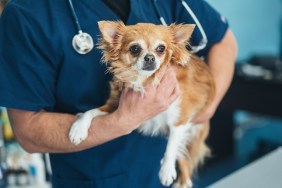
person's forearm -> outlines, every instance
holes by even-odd
[[[172,69],[169,69],[162,78],[160,83],[156,88],[153,84],[146,87],[146,95],[143,96],[139,93],[127,88],[122,91],[117,110],[110,114],[102,116],[98,116],[92,119],[91,125],[88,131],[88,138],[78,145],[77,146],[72,144],[69,139],[69,133],[71,126],[77,118],[73,115],[56,113],[51,113],[43,111],[37,112],[9,109],[8,112],[15,135],[20,144],[29,152],[37,152],[60,153],[70,152],[82,150],[99,145],[112,140],[123,135],[128,134],[140,126],[145,121],[153,117],[168,108],[172,102],[176,100],[179,95],[179,89],[175,73]]]
[[[228,89],[231,83],[233,77],[236,57],[237,57],[237,48],[236,41],[231,31],[229,30],[228,30],[223,40],[219,43],[214,45],[211,49],[208,56],[207,61],[208,64],[215,81],[216,89],[215,97],[213,101],[210,105],[215,110],[221,101]]]
[[[8,111],[11,122],[13,126],[14,132],[17,139],[24,149],[31,153],[35,152],[62,153],[78,151],[102,144],[106,142],[114,139],[122,135],[124,133],[116,127],[112,126],[112,122],[119,123],[112,119],[112,115],[108,115],[95,118],[92,123],[87,139],[77,146],[72,144],[69,139],[69,131],[72,124],[76,119],[76,116],[67,114],[54,113],[44,112],[34,112],[15,110],[9,110]]]

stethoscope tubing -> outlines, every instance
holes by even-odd
[[[72,45],[74,50],[78,53],[82,55],[89,53],[92,49],[93,49],[94,45],[93,39],[89,33],[87,33],[83,32],[77,15],[73,5],[72,0],[68,0],[68,3],[70,7],[71,12],[77,28],[78,32],[73,38],[72,41]]]
[[[74,20],[77,27],[78,31],[82,31],[79,20],[77,16],[76,12],[73,5],[72,0],[68,0],[71,12]]]
[[[191,48],[190,52],[192,53],[196,53],[201,50],[205,48],[208,42],[208,40],[205,32],[201,24],[196,16],[192,10],[189,6],[184,0],[180,0],[182,5],[190,16],[191,16],[198,28],[201,34],[202,38],[198,46],[193,46],[189,47]],[[168,25],[165,20],[161,13],[161,12],[157,4],[157,0],[153,0],[154,7],[157,14],[159,18],[161,23],[166,26]]]
[[[196,53],[201,50],[205,48],[208,42],[208,40],[205,32],[201,24],[196,16],[192,10],[189,6],[184,0],[180,0],[182,5],[188,13],[191,16],[199,30],[202,36],[202,38],[198,46],[193,46],[189,47],[191,48],[190,52],[192,53]],[[72,0],[68,0],[68,3],[70,7],[71,12],[77,28],[78,32],[74,37],[77,37],[77,35],[83,36],[87,36],[88,41],[92,42],[93,43],[93,40],[89,33],[85,33],[83,32],[77,15],[75,10],[73,4]],[[153,0],[154,7],[157,14],[159,18],[162,25],[168,25],[165,20],[161,13],[161,12],[157,4],[157,0]],[[80,49],[77,44],[75,45],[73,39],[73,47],[77,52],[81,54],[85,54],[92,50],[94,44],[89,44],[92,45],[92,48],[82,52],[81,53]]]

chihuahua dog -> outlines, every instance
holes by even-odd
[[[121,92],[124,87],[129,87],[137,92],[141,92],[143,96],[146,95],[144,87],[148,84],[152,84],[159,85],[162,74],[170,67],[174,68],[179,85],[180,93],[178,98],[172,103],[168,109],[151,119],[143,123],[138,129],[142,134],[149,135],[156,135],[165,133],[168,138],[167,148],[161,162],[159,176],[161,183],[165,186],[169,186],[173,184],[174,187],[185,188],[192,187],[192,175],[197,166],[202,163],[205,157],[209,155],[210,151],[205,142],[209,129],[209,124],[204,124],[194,125],[192,121],[193,117],[203,110],[213,99],[215,91],[215,86],[213,78],[207,65],[199,58],[189,52],[186,47],[189,39],[194,29],[195,25],[191,24],[173,24],[169,26],[157,25],[146,23],[141,23],[134,25],[126,26],[121,22],[102,21],[97,23],[102,34],[100,41],[99,47],[103,52],[103,62],[109,63],[108,69],[113,75],[113,79],[111,82],[111,94],[106,104],[99,108],[90,110],[80,115],[71,127],[69,135],[70,139],[73,144],[80,144],[87,136],[92,119],[98,116],[113,112],[117,109]]]

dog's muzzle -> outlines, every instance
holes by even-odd
[[[150,54],[147,54],[144,58],[144,63],[142,69],[142,70],[149,71],[155,70],[156,67],[155,56]]]

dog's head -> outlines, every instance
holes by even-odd
[[[133,87],[139,84],[141,87],[150,77],[155,81],[159,80],[157,74],[171,63],[176,63],[184,66],[189,62],[190,55],[186,48],[187,43],[193,31],[195,26],[190,24],[185,24],[165,26],[146,23],[141,23],[129,26],[126,26],[121,22],[101,21],[97,23],[102,34],[99,45],[99,48],[103,50],[103,58],[104,62],[110,63],[109,70],[113,74],[115,78]]]

